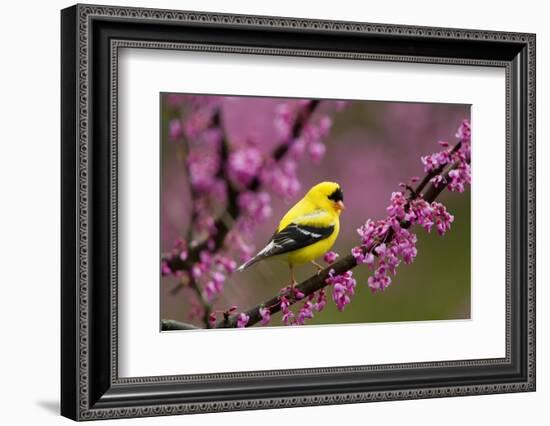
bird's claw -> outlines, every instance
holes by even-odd
[[[321,265],[314,261],[310,262],[314,265],[317,270],[316,274],[319,275],[320,275],[323,270],[325,269],[324,266]]]

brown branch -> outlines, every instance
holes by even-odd
[[[337,261],[327,267],[318,274],[312,276],[296,286],[299,291],[304,294],[303,298],[298,300],[293,295],[286,295],[290,305],[305,299],[308,296],[327,286],[326,279],[328,278],[330,269],[334,270],[335,275],[340,275],[352,269],[357,266],[357,262],[353,256],[350,254]],[[433,172],[432,176],[428,179],[423,179],[416,188],[410,198],[409,203],[415,198],[421,197],[429,203],[433,202],[437,197],[446,187],[450,179],[448,171],[445,175],[444,181],[436,187],[429,181],[432,177],[443,172],[445,166]],[[261,320],[260,309],[264,307],[268,308],[272,314],[281,311],[281,304],[279,296],[275,296],[250,309],[244,313],[250,317],[246,326],[247,328],[257,323]],[[233,315],[226,320],[217,323],[214,328],[234,328],[237,324],[237,315]],[[388,243],[395,237],[391,228],[383,242]],[[411,222],[403,222],[400,227],[407,229],[411,226]],[[453,149],[453,153],[460,148],[460,141]],[[378,244],[368,249],[372,252]],[[453,164],[449,169],[454,168]]]
[[[162,319],[161,322],[161,331],[183,330],[200,329],[200,328],[192,324],[187,323],[169,319]]]

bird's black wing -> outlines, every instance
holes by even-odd
[[[280,231],[274,234],[270,242],[261,253],[262,257],[267,257],[285,253],[309,246],[330,236],[334,231],[334,225],[323,227],[291,223],[286,227]]]
[[[295,250],[306,247],[324,239],[329,237],[334,231],[334,225],[323,227],[291,223],[281,231],[275,232],[267,245],[255,256],[240,266],[237,270],[241,271],[263,259],[273,256],[283,254]]]

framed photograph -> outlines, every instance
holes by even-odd
[[[61,11],[62,46],[62,372],[61,413],[74,420],[132,417],[528,391],[535,391],[535,35],[531,34],[86,5],[76,5]]]

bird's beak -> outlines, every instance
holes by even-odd
[[[345,206],[343,202],[344,201],[337,201],[335,204],[335,209],[340,212],[344,210],[345,210]]]

